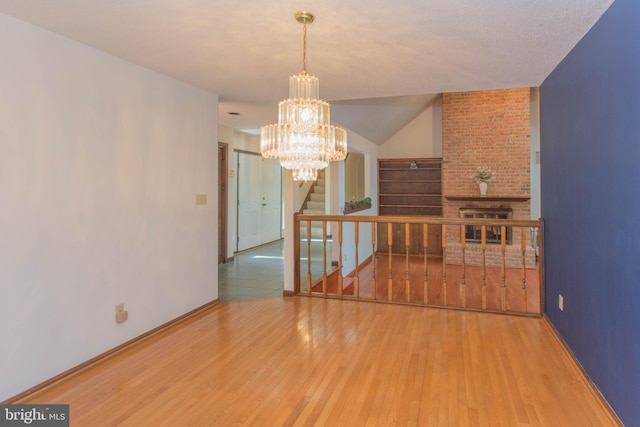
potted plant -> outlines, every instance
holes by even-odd
[[[486,197],[487,193],[488,183],[495,177],[495,173],[491,171],[489,167],[485,166],[477,167],[477,172],[474,176],[474,178],[479,185],[480,193],[481,197]]]

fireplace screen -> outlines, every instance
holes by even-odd
[[[511,219],[512,215],[512,210],[507,208],[460,208],[460,218],[487,219]],[[482,235],[480,225],[465,225],[465,240],[468,242],[475,242],[480,243]],[[486,226],[486,244],[501,244],[501,226]],[[506,234],[505,239],[507,244],[511,244],[511,227],[505,227]]]

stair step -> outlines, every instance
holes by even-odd
[[[323,186],[315,186],[314,189],[314,193],[323,194],[325,193],[325,187]]]
[[[324,188],[325,184],[325,180],[322,178],[318,178],[315,185],[319,186],[323,186]]]
[[[325,208],[325,205],[324,200],[320,200],[322,201],[311,201],[307,202],[307,209],[312,210],[318,210],[324,212]]]
[[[324,203],[325,197],[326,196],[322,193],[311,193],[310,198],[311,201],[316,202],[320,201]]]
[[[311,237],[315,239],[318,238],[322,238],[323,235],[321,223],[312,222],[311,233]],[[301,223],[300,231],[300,235],[302,240],[306,240],[307,233],[306,230],[306,221]]]
[[[324,208],[323,210],[311,209],[304,209],[303,212],[303,214],[312,215],[324,215],[325,213]]]

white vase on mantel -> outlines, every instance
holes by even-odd
[[[481,197],[485,197],[487,196],[487,192],[488,184],[487,182],[479,182],[479,186],[480,194]]]

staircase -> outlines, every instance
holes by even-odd
[[[311,187],[308,200],[304,203],[300,210],[302,214],[317,215],[325,215],[325,171],[321,169],[318,173],[318,178]],[[312,222],[311,234],[313,238],[322,238],[322,222]],[[301,222],[301,238],[306,240],[306,222]]]

